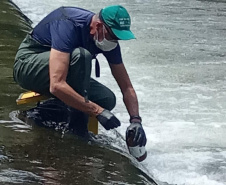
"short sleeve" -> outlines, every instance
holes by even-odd
[[[110,51],[104,52],[103,53],[103,54],[106,58],[109,63],[114,64],[118,64],[122,63],[122,59],[120,45],[118,44],[116,48]]]
[[[77,43],[76,32],[76,28],[70,20],[58,20],[51,22],[49,26],[50,26],[51,42],[51,47],[55,49],[60,51],[65,52],[71,53],[75,47],[76,43]]]

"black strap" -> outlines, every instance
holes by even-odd
[[[83,84],[84,90],[84,94],[85,102],[88,102],[88,91],[89,87],[90,79],[91,62],[88,62],[87,59],[85,59],[84,64],[85,78]],[[79,47],[79,48],[81,55],[85,57],[86,56],[85,53],[84,48]]]
[[[96,77],[100,77],[100,67],[98,59],[96,57],[95,67],[95,71]]]

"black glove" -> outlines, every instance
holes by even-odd
[[[130,126],[127,128],[126,133],[126,138],[127,138],[131,137],[131,133],[133,136],[134,134],[133,143],[134,146],[139,145],[141,148],[141,146],[145,146],[147,141],[145,133],[141,124],[141,122],[137,122],[139,121],[135,122],[132,122]]]
[[[109,111],[105,109],[97,116],[96,117],[102,126],[107,130],[109,130],[117,127],[121,125],[120,121]]]

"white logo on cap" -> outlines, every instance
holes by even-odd
[[[126,27],[130,26],[130,18],[119,18],[119,23],[121,27]]]

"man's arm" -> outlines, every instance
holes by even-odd
[[[67,84],[66,79],[68,72],[69,63],[70,57],[70,53],[67,53],[56,50],[52,48],[50,54],[49,66],[50,86],[50,92],[55,96],[68,105],[74,108],[83,112],[85,112],[90,115],[95,116],[99,115],[103,110],[103,108],[96,104],[90,101],[89,102],[89,103],[85,102],[84,98],[75,91]]]
[[[123,63],[119,64],[110,64],[111,71],[119,86],[122,92],[123,96],[123,100],[126,106],[128,112],[130,116],[138,116],[139,114],[139,109],[138,102],[136,94],[129,77],[127,72]]]
[[[134,89],[132,85],[127,72],[123,63],[120,64],[110,64],[111,69],[112,73],[118,84],[122,92],[123,96],[123,100],[129,113],[130,117],[130,125],[127,129],[126,134],[126,139],[127,141],[130,136],[130,131],[134,132],[133,142],[134,145],[145,146],[147,141],[145,133],[141,124],[141,117],[139,117],[139,109],[137,97]]]

